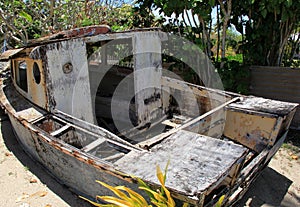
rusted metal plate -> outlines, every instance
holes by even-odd
[[[0,54],[0,60],[7,60],[16,54],[23,50],[24,50],[24,48],[20,48],[18,49],[14,49],[8,50]]]

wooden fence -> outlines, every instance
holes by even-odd
[[[251,66],[250,69],[251,79],[250,90],[250,94],[267,98],[284,101],[292,102],[300,104],[300,69],[289,68],[283,67],[277,67],[255,66]],[[291,126],[294,128],[300,129],[300,107],[298,107],[294,118]]]

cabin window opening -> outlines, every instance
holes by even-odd
[[[17,62],[17,66],[16,70],[17,68],[16,75],[17,75],[16,80],[17,85],[23,90],[23,91],[28,92],[27,74],[27,64],[25,60],[22,60]]]
[[[34,79],[36,83],[36,84],[40,84],[41,80],[41,74],[38,64],[35,62],[34,61],[33,68],[33,73]]]
[[[98,125],[105,128],[114,133],[118,133],[118,131],[114,125],[113,116],[111,110],[113,97],[119,104],[117,108],[119,113],[118,121],[131,121],[135,119],[135,103],[130,100],[134,95],[134,81],[133,72],[134,63],[132,38],[125,38],[123,39],[117,39],[109,41],[101,41],[87,44],[87,52],[91,92],[93,100],[93,108]],[[128,114],[131,120],[127,120]]]
[[[14,69],[15,65],[14,67],[15,63],[13,60],[11,63],[12,65],[10,73],[11,71],[11,77],[13,81],[15,77],[14,72],[15,74]]]

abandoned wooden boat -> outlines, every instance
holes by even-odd
[[[168,38],[158,29],[148,29],[116,33],[111,32],[107,26],[95,26],[68,31],[30,42],[26,47],[7,51],[0,55],[0,60],[9,62],[1,71],[1,84],[0,97],[1,105],[7,113],[20,143],[31,156],[42,164],[60,181],[81,195],[93,198],[97,195],[110,195],[111,191],[94,182],[100,180],[112,185],[124,185],[138,191],[136,181],[130,175],[137,176],[153,186],[160,186],[155,174],[156,165],[163,167],[170,161],[166,184],[174,198],[184,201],[196,206],[213,206],[221,196],[225,195],[224,206],[230,206],[244,195],[250,184],[267,164],[282,144],[285,138],[296,109],[297,104],[265,99],[251,96],[243,96],[192,84],[170,77],[166,77],[162,72],[161,43]],[[115,50],[111,51],[111,47],[120,51],[129,51],[133,52],[126,64],[122,64],[128,55],[123,56],[121,61],[115,58]],[[122,125],[125,119],[130,120],[131,125]],[[113,97],[118,89],[120,93],[114,101]],[[134,95],[128,98],[127,91],[131,91]],[[139,73],[138,71],[147,67],[151,68]]]

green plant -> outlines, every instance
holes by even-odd
[[[112,191],[117,197],[109,196],[97,196],[96,199],[99,199],[109,204],[101,204],[94,202],[82,197],[80,197],[96,206],[103,207],[131,207],[129,206],[142,207],[151,206],[142,195],[124,186],[116,186],[114,187],[100,181],[95,181]],[[148,185],[142,180],[133,176],[131,176],[138,181],[139,185],[139,189],[143,190],[148,196],[151,202],[154,206],[161,207],[175,207],[176,203],[172,197],[170,191],[165,187],[166,176],[168,163],[163,174],[159,166],[157,166],[156,171],[156,175],[161,185],[160,189],[155,190]],[[186,202],[182,207],[187,207],[188,205]]]
[[[79,196],[83,199],[89,202],[95,206],[102,207],[152,207],[142,195],[134,191],[127,187],[123,186],[117,186],[113,187],[103,182],[97,180],[96,182],[107,188],[113,192],[117,197],[109,196],[96,196],[96,199],[100,199],[108,204],[102,204],[94,202],[86,198]],[[139,185],[139,189],[143,190],[148,196],[150,201],[154,206],[159,207],[175,207],[176,203],[172,197],[170,192],[165,185],[167,170],[169,163],[168,161],[164,173],[157,164],[156,171],[156,175],[161,185],[161,187],[155,190],[144,182],[142,179],[132,176],[132,177],[138,181]],[[222,195],[217,202],[214,207],[221,207],[224,201],[225,195]],[[188,207],[189,205],[188,203],[184,203],[181,207]]]
[[[225,90],[238,93],[245,94],[245,96],[248,92],[249,88],[250,77],[250,73],[249,70],[247,66],[242,64],[241,61],[224,59],[224,65],[222,69],[220,66],[218,61],[215,66],[216,67],[221,79]]]

